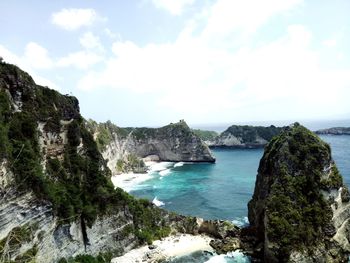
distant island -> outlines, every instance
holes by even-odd
[[[316,134],[325,135],[350,135],[350,127],[331,127],[333,128],[323,129],[315,131]]]
[[[195,129],[195,133],[211,148],[261,148],[265,146],[272,138],[280,133],[284,128],[282,127],[277,127],[273,125],[266,127],[260,126],[238,125],[232,125],[220,134],[212,131],[196,130]]]

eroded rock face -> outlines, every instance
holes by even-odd
[[[109,167],[113,173],[117,173],[116,168],[121,159],[124,163],[128,163],[128,157],[133,156],[140,158],[146,158],[150,156],[159,161],[184,162],[215,162],[215,158],[212,154],[207,145],[190,129],[184,121],[158,128],[121,128],[116,126],[109,122],[102,124],[90,123],[90,129],[94,132],[96,141],[101,141],[100,149]]]
[[[70,223],[62,223],[60,219],[54,216],[51,204],[47,202],[39,202],[33,194],[29,193],[21,194],[12,189],[0,203],[0,239],[2,244],[8,244],[1,247],[1,254],[0,262],[6,262],[12,260],[16,261],[27,254],[29,258],[39,263],[56,262],[62,258],[67,258],[76,256],[80,254],[88,254],[96,256],[101,253],[109,251],[116,255],[120,255],[136,246],[137,244],[137,238],[132,234],[124,230],[133,224],[132,217],[127,210],[111,215],[98,217],[92,226],[86,229],[87,236],[89,241],[87,246],[84,242],[81,226],[81,221],[78,219]]]
[[[29,75],[13,65],[0,62],[0,262],[57,262],[61,258],[68,258],[83,254],[95,256],[101,254],[120,255],[137,245],[168,235],[170,231],[164,220],[166,212],[154,207],[150,202],[136,200],[120,189],[115,189],[110,181],[111,173],[97,147],[92,135],[87,129],[80,113],[77,99],[36,84]]]
[[[259,166],[253,198],[248,205],[248,213],[250,224],[256,238],[256,248],[262,247],[261,256],[265,262],[347,262],[349,250],[348,220],[349,214],[348,192],[343,184],[342,179],[331,157],[330,147],[311,132],[298,124],[294,124],[277,136],[267,145]]]

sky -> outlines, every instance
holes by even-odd
[[[58,90],[62,93],[76,96],[79,100],[82,116],[101,122],[109,120],[120,126],[159,126],[185,119],[190,125],[285,120],[299,121],[303,120],[350,119],[350,0],[144,0],[124,0],[104,1],[80,0],[73,1],[5,0],[0,2],[0,55],[6,62],[15,64],[32,75],[36,83]]]

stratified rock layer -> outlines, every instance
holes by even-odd
[[[123,163],[130,166],[130,159],[143,158],[150,156],[158,161],[187,162],[215,162],[215,158],[212,154],[207,145],[192,131],[184,121],[182,121],[159,128],[120,128],[110,122],[99,124],[89,121],[90,130],[95,134],[95,140],[99,143],[102,154],[112,172],[115,172]],[[133,163],[137,163],[136,159]],[[133,165],[137,168],[137,165]]]
[[[256,238],[256,250],[260,249],[262,258],[266,262],[347,262],[349,250],[349,215],[350,211],[348,193],[334,162],[331,157],[330,147],[310,131],[296,123],[277,136],[267,145],[259,166],[253,198],[248,205],[250,225]]]

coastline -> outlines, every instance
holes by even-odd
[[[118,257],[112,259],[111,263],[124,263],[153,262],[157,262],[183,256],[199,251],[207,251],[212,253],[214,252],[213,248],[208,243],[213,239],[209,237],[204,235],[176,234],[176,235],[167,237],[160,240],[154,241],[151,246],[147,245],[134,249],[133,249],[122,256]]]
[[[174,167],[178,164],[178,166],[181,162],[178,163],[174,162],[166,162],[146,161],[145,163],[148,169],[147,173],[126,173],[114,175],[111,178],[112,184],[113,182],[114,187],[118,187],[129,193],[131,191],[136,188],[136,186],[144,182],[153,178],[152,174],[154,173],[158,173],[162,176],[164,176],[168,174],[169,170],[169,168]]]

